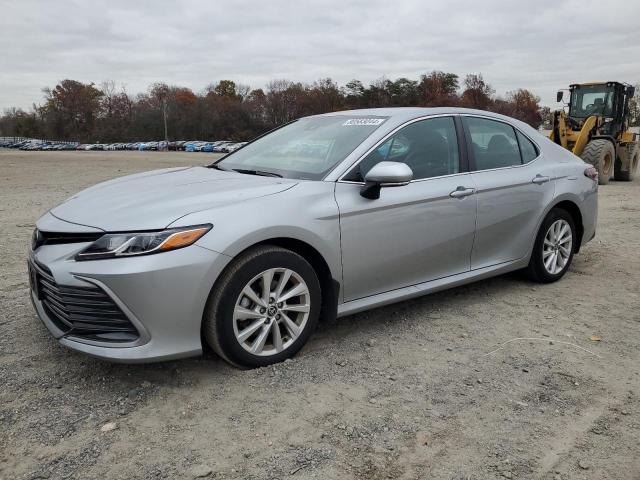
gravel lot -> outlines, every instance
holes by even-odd
[[[510,478],[576,479],[639,479],[640,467],[640,180],[601,187],[598,236],[575,258],[571,270],[561,282],[544,286],[530,283],[516,273],[323,324],[297,357],[278,366],[250,371],[237,371],[210,354],[202,358],[140,366],[114,365],[76,354],[58,345],[35,316],[29,301],[25,257],[34,223],[43,212],[80,189],[103,180],[135,172],[177,165],[207,163],[212,154],[136,152],[0,152],[0,451],[0,479],[44,478],[109,479],[183,478],[302,479],[459,479]]]

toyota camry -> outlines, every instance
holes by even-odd
[[[520,121],[489,112],[448,108],[393,108],[346,111],[301,118],[274,130],[208,166],[172,168],[127,176],[95,185],[67,199],[38,219],[28,258],[32,302],[39,317],[60,344],[96,357],[121,362],[157,361],[201,354],[206,346],[237,367],[251,368],[281,361],[299,352],[322,317],[343,316],[515,270],[525,270],[534,281],[553,282],[563,277],[580,248],[595,236],[598,180],[595,169]]]

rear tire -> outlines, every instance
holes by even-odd
[[[597,169],[599,177],[599,184],[602,185],[608,184],[614,172],[614,167],[616,155],[614,146],[609,140],[603,139],[596,139],[590,141],[583,150],[581,157],[585,162],[591,164]]]
[[[275,246],[265,245],[253,249],[235,259],[219,278],[211,292],[205,308],[203,327],[203,334],[209,346],[222,358],[233,365],[242,368],[255,368],[283,361],[298,352],[306,342],[317,325],[321,307],[321,287],[313,267],[301,256],[289,250]]]
[[[549,283],[557,281],[564,276],[572,261],[575,250],[575,243],[577,239],[576,231],[573,219],[567,211],[559,208],[555,208],[550,211],[540,227],[535,242],[527,271],[528,276],[534,281],[541,283]]]
[[[621,162],[616,161],[614,178],[618,181],[632,181],[637,170],[640,156],[640,151],[636,151],[630,161],[629,168],[627,171],[621,171]]]

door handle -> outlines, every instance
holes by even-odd
[[[455,198],[462,198],[466,197],[475,193],[475,189],[473,188],[469,188],[462,186],[458,186],[454,191],[450,193],[450,197]]]
[[[546,176],[543,176],[539,174],[538,174],[532,179],[532,183],[540,185],[546,183],[550,181],[550,177]]]

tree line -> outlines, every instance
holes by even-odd
[[[43,88],[44,101],[28,111],[15,108],[6,110],[0,118],[0,136],[20,136],[84,142],[114,142],[159,140],[165,138],[165,130],[169,140],[249,140],[277,126],[302,116],[356,108],[408,106],[456,106],[489,110],[518,118],[537,128],[550,114],[549,108],[540,108],[538,97],[527,89],[517,89],[500,98],[480,74],[468,74],[461,80],[456,74],[434,71],[417,78],[379,79],[366,86],[360,80],[352,80],[342,87],[328,77],[308,84],[281,79],[269,82],[265,88],[252,89],[248,86],[225,80],[210,84],[201,93],[194,93],[191,89],[159,83],[151,85],[147,92],[132,95],[112,81],[97,84],[65,79],[53,88]]]

